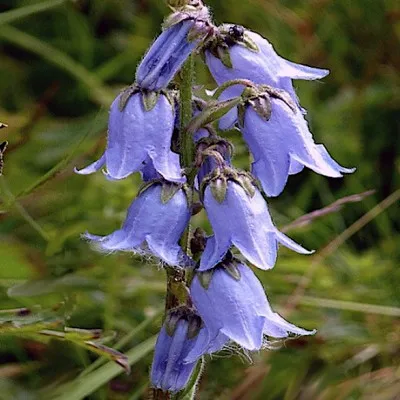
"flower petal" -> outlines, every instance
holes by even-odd
[[[166,264],[180,266],[186,258],[178,242],[187,225],[190,218],[190,213],[186,196],[182,189],[178,190],[170,200],[164,204],[161,200],[161,193],[162,187],[159,183],[149,187],[136,198],[131,205],[128,210],[127,216],[122,228],[107,236],[101,237],[88,234],[84,237],[97,243],[97,247],[102,251],[134,251],[140,254],[148,252],[153,255],[162,259]],[[148,246],[148,250],[143,246],[146,242]]]
[[[136,80],[141,87],[152,90],[159,90],[166,87],[181,67],[184,62],[188,57],[197,45],[197,41],[188,42],[187,38],[189,31],[194,26],[195,20],[185,20],[164,30],[151,46],[149,50],[138,67],[136,75]]]
[[[74,170],[74,172],[78,174],[85,175],[91,174],[98,171],[99,170],[105,165],[106,159],[105,153],[104,153],[99,160],[96,161],[84,168],[79,170],[75,167]]]

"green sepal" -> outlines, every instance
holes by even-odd
[[[227,188],[228,184],[226,178],[222,177],[217,179],[210,181],[209,186],[212,194],[214,198],[217,202],[221,204],[225,199],[227,191]]]
[[[245,47],[254,52],[258,52],[260,51],[258,46],[249,36],[245,31],[243,38],[243,41],[241,42]]]
[[[156,105],[158,101],[160,94],[159,92],[151,91],[147,91],[142,93],[142,99],[143,105],[146,111],[148,112],[152,110]]]
[[[139,89],[135,84],[126,88],[121,92],[119,101],[118,106],[119,111],[122,112],[125,108],[128,101],[131,96],[139,91]]]
[[[169,28],[187,19],[188,19],[188,15],[180,12],[176,12],[168,16],[164,21],[162,25],[162,29],[164,30]]]
[[[229,47],[227,46],[220,46],[222,45],[218,46],[216,51],[217,55],[217,56],[225,67],[232,69],[234,67],[233,66],[229,51]]]
[[[245,119],[246,105],[244,104],[240,104],[238,107],[238,123],[241,128],[243,128],[244,127]]]
[[[249,104],[261,118],[267,121],[270,119],[272,111],[271,102],[270,98],[267,94],[266,96],[259,96],[253,99],[249,100]]]
[[[169,336],[173,336],[177,327],[177,325],[181,317],[180,313],[174,310],[171,312],[169,312],[165,320],[165,327],[166,331]]]
[[[192,315],[188,317],[188,328],[187,337],[189,340],[195,338],[198,334],[199,333],[202,326],[202,321],[200,317],[196,314],[192,314]]]
[[[236,261],[234,260],[227,263],[222,263],[222,265],[226,273],[228,273],[231,277],[237,281],[238,281],[241,279],[241,275],[239,270],[236,264]]]
[[[170,104],[174,109],[177,104],[178,104],[179,96],[179,92],[175,90],[169,89],[165,89],[160,91],[160,94],[163,94],[167,99]]]
[[[163,179],[153,179],[155,180],[151,180],[142,184],[139,189],[138,192],[137,196],[139,196],[142,194],[149,188],[153,185],[157,184],[161,184],[164,182]]]
[[[182,188],[182,184],[178,184],[170,182],[164,181],[162,184],[161,196],[161,200],[163,204],[165,204],[169,202],[178,191]]]
[[[200,40],[206,36],[205,32],[202,32],[197,29],[195,25],[189,32],[186,39],[190,43],[194,41]]]
[[[213,274],[214,274],[214,269],[213,269],[202,272],[197,272],[197,276],[202,287],[206,290],[209,288]]]
[[[256,189],[251,179],[247,177],[241,177],[240,180],[241,185],[245,191],[247,195],[251,198],[253,198],[256,192]]]

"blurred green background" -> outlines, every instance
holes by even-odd
[[[145,399],[155,333],[159,330],[165,291],[165,273],[154,265],[127,254],[98,255],[79,237],[84,230],[104,235],[119,227],[140,183],[138,175],[120,182],[107,182],[101,173],[86,177],[74,175],[73,166],[81,167],[96,159],[104,149],[108,106],[120,89],[133,82],[136,65],[159,30],[168,9],[161,0],[112,0],[44,1],[0,0],[0,120],[10,126],[0,131],[0,141],[9,140],[1,187],[0,221],[0,351],[0,399]],[[199,399],[328,400],[400,400],[400,155],[400,46],[400,8],[396,0],[209,0],[216,23],[233,22],[247,26],[269,38],[281,55],[293,61],[331,69],[331,74],[321,82],[294,82],[303,106],[308,110],[308,117],[316,142],[325,144],[334,158],[343,165],[358,168],[355,174],[336,180],[322,177],[308,170],[291,178],[282,196],[269,202],[276,223],[307,248],[318,249],[313,257],[300,256],[282,248],[275,270],[257,272],[275,309],[295,324],[318,331],[316,336],[275,343],[274,348],[252,356],[252,362],[244,352],[223,351],[208,362],[200,386]],[[338,199],[371,190],[375,192],[302,226],[287,225],[306,213],[325,207]],[[116,364],[106,358],[96,361],[95,350],[109,358],[114,357],[101,343],[128,354],[132,372],[124,375]],[[236,138],[236,165],[246,167],[248,161],[243,144]],[[212,80],[199,58],[198,81],[212,89]],[[64,326],[86,329],[103,328],[102,336],[93,331],[63,332]],[[202,214],[195,221],[204,225]]]

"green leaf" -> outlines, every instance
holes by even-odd
[[[118,366],[113,362],[109,362],[96,370],[88,374],[83,377],[79,377],[70,382],[63,385],[59,385],[56,390],[52,391],[45,396],[46,399],[59,400],[81,400],[93,393],[123,371],[122,367]],[[157,336],[155,335],[130,350],[125,354],[127,357],[127,363],[130,367],[147,355],[154,347]]]
[[[69,74],[82,84],[82,86],[87,88],[89,95],[94,102],[100,105],[107,106],[113,101],[114,97],[113,93],[103,86],[100,80],[83,66],[74,60],[68,55],[44,42],[28,34],[10,26],[3,25],[0,29],[0,38],[8,42],[38,55],[48,62],[57,66]]]
[[[68,0],[52,0],[43,2],[22,7],[12,10],[4,12],[0,14],[0,25],[12,22],[17,21],[28,16],[36,14],[56,7],[66,2]]]
[[[85,140],[92,135],[105,127],[107,114],[100,111],[97,115],[94,121],[90,122],[90,129],[87,129],[77,143],[73,144],[70,149],[67,153],[65,157],[50,170],[29,186],[20,192],[15,195],[15,199],[25,196],[29,194],[46,182],[52,178],[60,171],[65,168],[74,157]]]
[[[64,292],[81,290],[95,290],[99,288],[99,284],[97,280],[76,275],[67,275],[58,279],[46,279],[29,281],[11,288],[7,292],[9,297],[30,297],[44,295],[44,294]]]

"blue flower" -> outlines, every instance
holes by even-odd
[[[160,94],[154,105],[150,110],[146,110],[144,102],[146,94],[129,88],[118,96],[111,105],[109,120],[107,148],[102,157],[97,161],[85,168],[76,172],[80,174],[91,174],[106,166],[106,176],[111,179],[122,179],[134,172],[140,171],[150,158],[156,171],[160,173],[165,179],[175,182],[184,182],[186,178],[182,177],[179,155],[171,151],[171,140],[174,127],[175,115],[174,109],[169,100],[164,94]]]
[[[221,203],[215,198],[209,184],[205,189],[203,203],[214,233],[207,241],[206,247],[201,259],[199,270],[203,271],[211,269],[222,260],[231,246],[235,246],[249,262],[262,269],[272,269],[277,258],[278,242],[302,255],[311,253],[282,233],[273,225],[266,202],[261,194],[257,189],[253,187],[253,197],[247,192],[236,181],[228,180],[224,199]]]
[[[140,171],[142,179],[144,182],[148,182],[152,180],[161,179],[162,179],[162,176],[158,173],[154,167],[153,161],[152,161],[150,157],[149,157],[143,162],[143,166]]]
[[[315,333],[315,331],[309,331],[299,328],[283,319],[279,314],[273,312],[270,306],[261,283],[249,267],[236,261],[229,262],[226,269],[224,265],[225,261],[210,271],[197,273],[192,282],[190,289],[192,301],[210,334],[210,340],[222,334],[246,349],[252,351],[261,349],[265,335],[276,338],[286,338],[289,334],[308,335]]]
[[[344,168],[332,159],[325,147],[321,144],[317,145],[314,141],[306,120],[299,110],[294,111],[280,99],[271,98],[271,115],[268,121],[261,117],[251,106],[247,106],[244,117],[243,137],[249,147],[254,159],[252,166],[252,172],[260,181],[265,192],[269,196],[277,196],[281,193],[285,186],[289,175],[300,172],[305,166],[322,175],[330,177],[342,177],[342,173],[352,173],[354,169]]]
[[[178,308],[170,312],[159,334],[155,348],[154,360],[151,371],[151,385],[155,388],[175,393],[185,388],[193,372],[199,358],[204,354],[220,350],[227,341],[211,343],[208,340],[209,335],[207,329],[203,326],[200,318],[195,314]],[[188,361],[189,354],[191,361]]]
[[[84,237],[94,242],[98,250],[105,252],[122,251],[132,251],[137,253],[154,255],[170,265],[180,266],[188,262],[187,257],[179,245],[178,242],[190,219],[190,212],[186,195],[183,189],[178,189],[167,202],[162,200],[163,190],[163,185],[158,183],[152,185],[139,194],[128,209],[127,217],[121,228],[107,236],[99,236],[85,233]]]
[[[209,69],[216,82],[220,85],[229,80],[238,79],[247,79],[257,84],[265,84],[285,90],[292,96],[293,100],[297,102],[297,97],[293,88],[292,79],[313,80],[320,79],[329,74],[328,70],[309,67],[304,65],[294,63],[284,59],[278,55],[269,41],[258,34],[246,29],[240,31],[241,35],[232,38],[231,34],[232,30],[237,31],[236,25],[226,24],[219,28],[223,35],[228,37],[230,62],[232,67],[226,65],[210,50],[206,51],[206,62]],[[230,90],[230,96],[234,97],[240,94],[240,89],[236,87]]]
[[[136,74],[136,80],[140,87],[151,90],[159,90],[167,87],[170,82],[200,41],[201,36],[194,40],[189,41],[188,36],[192,29],[198,29],[195,18],[189,20],[185,20],[165,29],[152,45],[147,53],[138,67]]]

